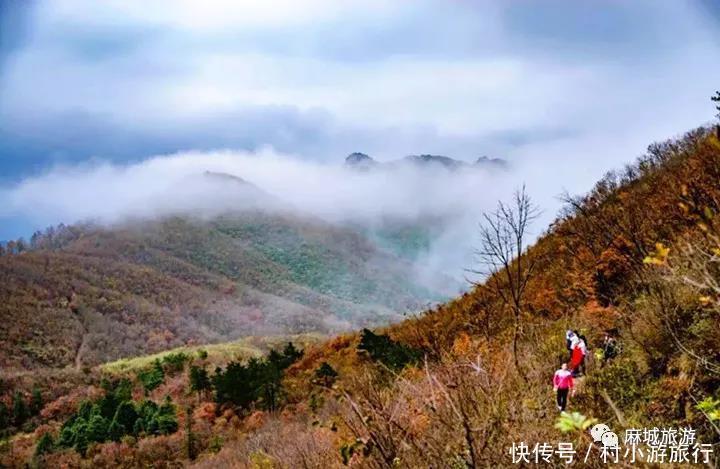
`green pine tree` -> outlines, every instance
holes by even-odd
[[[132,402],[128,401],[123,401],[117,408],[113,420],[117,426],[123,427],[126,431],[130,431],[135,427],[135,423],[138,419],[138,414]]]
[[[165,374],[161,363],[159,359],[156,359],[153,363],[151,369],[143,371],[138,374],[138,377],[142,384],[146,394],[155,389],[164,382]]]
[[[99,414],[94,414],[91,418],[88,423],[87,430],[87,437],[90,442],[105,442],[108,438],[108,431],[110,424],[106,418]]]
[[[127,434],[126,428],[115,419],[113,419],[110,424],[108,428],[107,434],[108,438],[113,441],[118,442]]]
[[[191,365],[189,375],[190,389],[198,394],[198,397],[211,389],[211,383],[210,378],[208,373],[205,369],[195,365]]]
[[[90,441],[88,437],[88,424],[84,420],[80,419],[77,424],[73,426],[72,431],[73,435],[72,436],[73,446],[81,455],[85,456],[87,449],[89,445]]]
[[[301,358],[303,354],[303,351],[296,348],[292,342],[288,342],[288,343],[283,350],[283,356],[284,360],[283,363],[285,368],[286,368]]]
[[[52,436],[49,432],[45,432],[40,438],[36,446],[34,454],[34,458],[38,458],[44,455],[53,451],[55,445]]]
[[[315,372],[315,376],[321,385],[328,387],[334,382],[338,375],[331,365],[324,361]]]
[[[158,409],[158,411],[155,417],[157,432],[159,434],[165,435],[173,433],[178,430],[178,423],[174,406],[169,396],[168,396],[163,404]]]
[[[29,415],[27,407],[22,394],[18,391],[16,391],[13,397],[13,404],[12,411],[13,423],[16,427],[20,427],[27,419]]]
[[[38,415],[43,407],[43,400],[41,392],[38,387],[33,387],[32,391],[30,404],[29,409],[31,415]]]
[[[8,409],[4,402],[0,402],[0,437],[4,431],[9,427],[11,423],[10,414]]]
[[[416,363],[422,357],[422,351],[392,340],[389,336],[381,334],[376,334],[368,329],[363,329],[360,342],[358,346],[358,350],[366,352],[373,360],[378,361],[390,368],[395,369],[400,369],[411,363]]]
[[[192,418],[193,410],[191,406],[187,406],[186,409],[185,427],[186,445],[187,458],[192,461],[197,457],[195,445],[195,436],[192,430]]]

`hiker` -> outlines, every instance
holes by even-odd
[[[573,350],[579,339],[578,339],[577,335],[574,331],[570,330],[566,330],[566,347],[569,353],[569,360],[572,360],[572,356]]]
[[[584,375],[586,372],[586,368],[585,361],[587,354],[587,341],[584,335],[582,335],[576,332],[577,336],[579,340],[578,345],[582,354],[582,358],[580,364],[578,368],[581,375]]]
[[[560,368],[555,373],[553,379],[553,388],[556,393],[556,398],[558,410],[561,412],[565,411],[568,399],[568,394],[572,392],[573,397],[574,395],[574,381],[572,373],[568,369],[568,363],[563,363]]]
[[[573,375],[576,376],[580,373],[580,368],[583,362],[584,357],[579,337],[574,344],[571,353],[570,361],[568,366]]]
[[[607,362],[608,361],[616,357],[618,353],[617,342],[616,340],[610,333],[606,333],[603,342],[603,360]]]

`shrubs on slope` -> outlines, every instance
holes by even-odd
[[[285,370],[302,356],[302,352],[297,349],[292,343],[288,343],[281,353],[274,350],[270,352],[267,357],[262,359],[252,358],[245,364],[237,361],[229,362],[225,369],[217,368],[211,380],[215,395],[215,399],[218,404],[231,404],[243,409],[249,409],[253,403],[266,410],[276,410],[282,397],[282,390],[281,381]]]
[[[206,369],[196,365],[191,365],[189,371],[189,387],[192,392],[196,392],[199,397],[212,389],[212,383],[209,375]]]
[[[0,401],[0,436],[10,433],[16,430],[34,426],[31,419],[37,416],[40,412],[43,406],[43,398],[41,392],[37,387],[33,387],[30,398],[26,398],[23,393],[17,390],[13,393],[10,405],[6,405],[4,402]]]
[[[720,307],[720,144],[715,129],[699,129],[676,141],[653,145],[638,163],[606,177],[587,196],[567,200],[569,208],[527,254],[543,259],[529,283],[522,316],[519,356],[526,376],[512,371],[512,313],[482,286],[445,306],[391,328],[393,339],[363,330],[358,350],[389,368],[404,368],[389,381],[366,366],[356,366],[348,372],[343,369],[339,400],[327,391],[326,405],[315,412],[337,436],[334,447],[336,461],[366,467],[504,467],[510,463],[506,450],[515,442],[571,441],[588,443],[583,432],[594,417],[617,430],[657,426],[692,427],[703,444],[717,442],[715,423],[720,417],[720,355],[718,314]],[[589,358],[588,374],[570,405],[570,414],[557,421],[549,377],[566,356],[564,332],[569,326],[586,331],[590,345],[600,345],[604,332],[613,330],[623,352],[602,364]],[[263,448],[272,462],[282,466],[308,453],[307,449],[266,437]],[[348,351],[329,348],[307,367],[316,371],[324,360],[338,361]],[[433,350],[426,366],[418,367],[413,345]],[[468,343],[458,340],[468,333]]]
[[[405,275],[410,266],[348,229],[341,229],[313,220],[257,214],[244,214],[206,222],[175,217],[151,223],[106,228],[90,225],[60,227],[34,236],[31,250],[16,242],[0,249],[0,271],[6,274],[0,285],[0,332],[8,346],[0,349],[0,366],[22,369],[47,367],[92,366],[127,356],[153,353],[188,344],[235,340],[241,335],[328,332],[338,323],[365,325],[399,317],[395,312],[418,307],[441,296]]]
[[[315,374],[315,379],[317,383],[323,386],[328,387],[332,386],[338,375],[337,371],[327,362],[322,362],[320,366],[316,369]]]
[[[183,371],[186,363],[190,361],[190,357],[186,354],[182,352],[178,352],[165,355],[161,358],[154,360],[150,368],[137,372],[137,378],[142,384],[146,394],[152,391],[164,382],[166,374],[173,375]]]
[[[649,156],[620,176],[608,176],[527,252],[529,256],[543,256],[536,275],[530,279],[524,302],[518,355],[525,373],[517,373],[512,350],[513,314],[489,291],[481,287],[450,304],[391,328],[392,336],[363,331],[356,349],[354,339],[330,342],[324,349],[312,351],[300,365],[289,367],[302,354],[293,347],[247,363],[235,361],[216,371],[209,383],[220,406],[208,405],[192,424],[207,441],[238,434],[219,423],[232,408],[277,410],[286,400],[293,405],[280,415],[257,412],[245,420],[243,437],[207,447],[218,456],[198,461],[208,467],[261,464],[291,467],[332,467],[343,463],[365,467],[505,467],[510,463],[507,450],[515,442],[573,441],[576,445],[589,437],[584,433],[593,418],[611,425],[616,432],[629,426],[693,426],[702,442],[718,441],[713,425],[720,414],[720,350],[717,342],[720,282],[720,229],[715,225],[719,206],[720,146],[714,134],[699,130],[680,142],[655,146]],[[587,332],[590,346],[598,344],[604,330],[615,328],[623,352],[601,365],[589,358],[587,377],[578,384],[578,396],[570,401],[570,413],[558,419],[549,380],[560,361],[566,359],[564,332],[570,326]],[[110,438],[116,438],[130,423],[143,435],[173,426],[159,417],[161,405],[126,403],[110,419],[101,408],[78,424],[86,441],[101,434],[108,421]],[[208,390],[207,375],[202,368],[190,367],[191,390]],[[301,380],[316,393],[282,392]],[[418,364],[425,350],[429,350],[427,363]],[[322,392],[317,406],[306,403]],[[325,379],[336,381],[336,386],[325,386]],[[401,373],[377,372],[384,367]]]
[[[84,455],[90,444],[117,441],[127,435],[136,436],[165,435],[176,432],[178,425],[175,408],[169,397],[160,405],[150,400],[134,402],[131,397],[132,386],[129,380],[124,379],[113,383],[107,381],[104,383],[105,395],[95,402],[86,401],[81,404],[77,412],[68,419],[63,425],[55,445],[60,448],[72,448]],[[43,447],[52,447],[50,443],[46,441]]]
[[[363,329],[360,342],[357,350],[366,352],[373,360],[377,361],[394,370],[398,370],[403,368],[407,365],[417,363],[422,356],[422,351],[393,340],[388,335],[376,334],[368,329]]]
[[[137,375],[139,381],[141,382],[146,394],[152,391],[162,384],[165,378],[165,374],[160,360],[155,360],[151,368],[147,370],[140,371]]]

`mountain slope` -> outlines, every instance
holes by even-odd
[[[513,348],[516,318],[497,289],[505,285],[488,281],[453,301],[381,330],[340,335],[317,346],[307,345],[302,357],[285,370],[279,394],[284,410],[263,406],[263,399],[244,406],[218,400],[218,394],[188,394],[191,371],[186,367],[168,378],[148,396],[156,401],[170,394],[177,406],[189,406],[187,425],[170,435],[98,444],[84,458],[98,465],[148,465],[155,461],[177,461],[201,467],[339,467],[507,467],[513,464],[509,452],[513,444],[572,443],[581,455],[591,442],[584,428],[594,417],[622,436],[627,428],[659,427],[692,428],[699,443],[718,444],[716,416],[720,409],[720,332],[718,291],[720,239],[720,142],[717,129],[698,129],[677,140],[654,145],[637,163],[602,179],[588,195],[567,198],[567,208],[541,238],[521,255],[522,262],[536,261],[521,303],[519,340]],[[578,394],[569,401],[573,417],[559,416],[552,394],[551,374],[567,357],[564,331],[570,327],[585,334],[592,352],[588,357],[587,376],[577,380]],[[3,461],[28,461],[40,433],[15,436]],[[605,332],[615,334],[620,354],[608,359],[595,355]],[[77,406],[66,406],[42,420],[53,436]],[[68,460],[79,467],[84,457],[71,450],[60,450],[44,456],[46,464],[57,465]],[[75,376],[79,395],[89,395],[88,385],[101,379],[91,371],[84,384]],[[194,439],[198,451],[193,462],[188,461],[185,443]],[[583,467],[606,467],[594,452]],[[135,394],[142,392],[139,378],[130,376]],[[14,386],[29,395],[28,378]],[[55,410],[65,401],[61,398],[45,407]],[[205,367],[207,357],[193,361]]]
[[[341,467],[344,453],[362,467],[390,467],[396,460],[410,467],[504,467],[512,464],[508,451],[514,444],[568,441],[585,451],[588,435],[564,420],[562,432],[554,425],[558,420],[550,383],[553,372],[567,357],[565,330],[572,327],[587,335],[589,345],[588,376],[578,380],[578,395],[571,399],[570,410],[581,414],[578,423],[595,417],[623,436],[625,429],[659,426],[694,429],[701,444],[715,444],[719,441],[712,415],[720,409],[720,356],[717,252],[720,241],[720,128],[691,131],[681,139],[652,145],[637,163],[605,176],[587,196],[567,198],[567,208],[524,257],[537,262],[522,302],[520,338],[517,348],[519,369],[515,369],[513,346],[514,318],[491,283],[484,283],[462,297],[384,330],[390,341],[362,334],[344,335],[308,352],[285,381],[297,416],[283,427],[293,429],[276,436],[272,430],[279,420],[270,418],[247,437],[251,441],[261,441],[269,460],[281,465],[311,460]],[[202,462],[199,467],[245,463],[254,457],[252,446],[241,442]],[[616,336],[621,353],[613,359],[602,359],[601,348],[606,331]],[[317,375],[325,362],[338,374],[330,390],[318,385]],[[406,360],[408,346],[427,358],[413,361],[400,372],[387,368]],[[326,400],[319,410],[306,410],[308,394],[314,402]],[[586,467],[604,467],[601,458],[590,458]],[[316,443],[302,439],[308,433]],[[286,441],[299,441],[289,448]]]
[[[366,324],[379,324],[442,296],[412,280],[410,264],[380,250],[357,233],[312,219],[286,214],[271,215],[254,211],[220,216],[207,220],[176,216],[157,221],[138,221],[108,228],[89,225],[66,228],[34,240],[37,249],[0,258],[1,277],[0,338],[5,345],[0,361],[6,367],[61,366],[77,363],[91,365],[125,356],[152,352],[189,343],[202,343],[232,340],[246,335],[336,331]]]

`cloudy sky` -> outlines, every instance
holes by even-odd
[[[67,196],[68,189],[98,180],[97,167],[128,168],[160,155],[191,151],[195,162],[219,150],[278,155],[315,165],[338,165],[349,152],[363,151],[382,161],[414,153],[438,153],[470,161],[485,154],[510,160],[517,172],[514,182],[524,182],[552,212],[555,196],[564,189],[584,192],[605,171],[634,160],[651,141],[674,136],[714,119],[709,97],[720,85],[720,9],[710,0],[463,1],[455,0],[376,1],[372,0],[268,0],[260,1],[0,0],[0,240],[25,234],[45,223],[72,222],[75,213],[62,207],[83,202]],[[51,200],[69,197],[66,205],[36,200],[38,192]],[[65,185],[43,182],[56,181],[59,175],[73,175]],[[123,187],[132,194],[134,180],[127,179]],[[29,187],[36,187],[35,196],[24,198]]]

